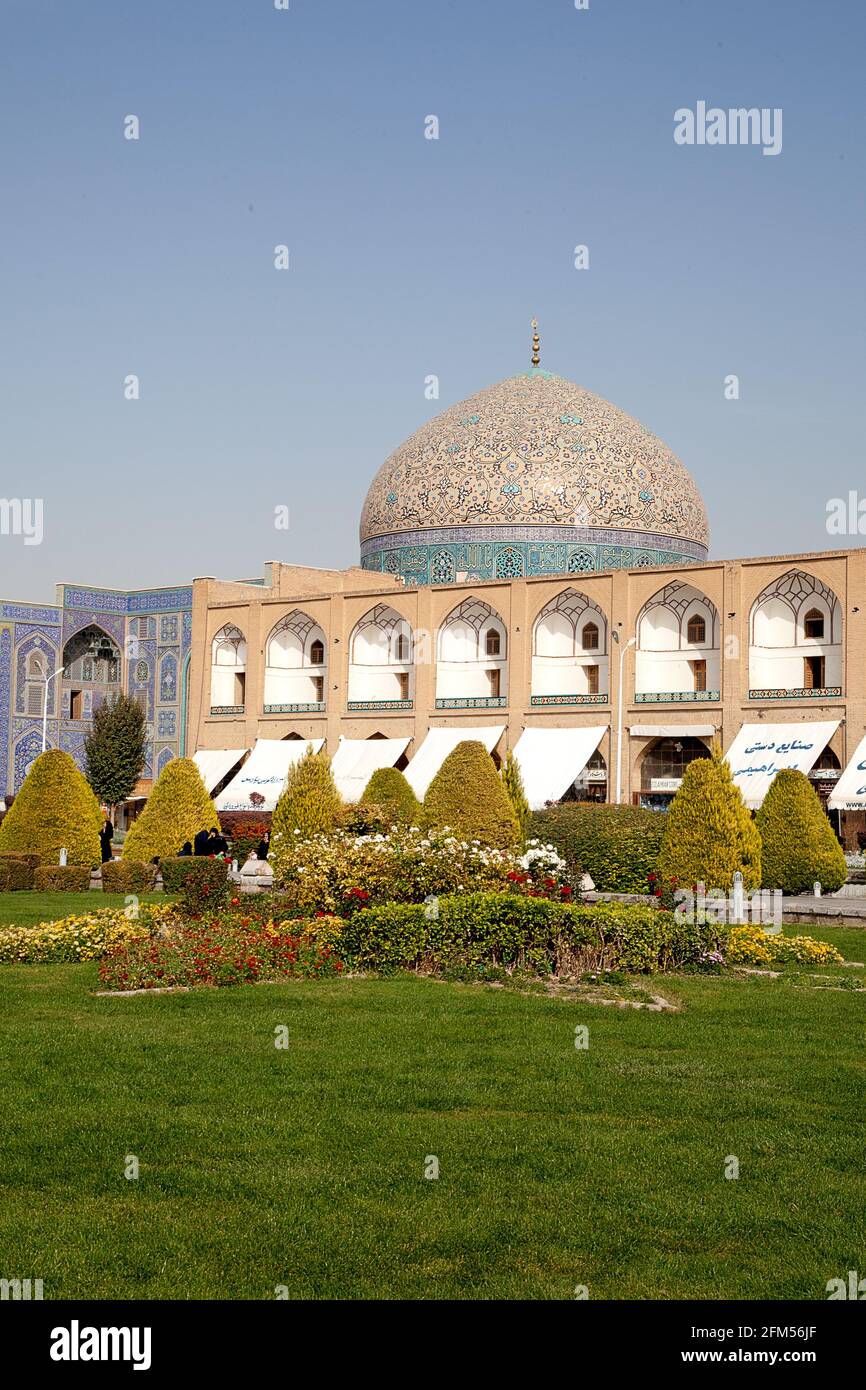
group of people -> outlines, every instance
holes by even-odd
[[[202,830],[197,833],[193,842],[186,841],[179,852],[179,857],[210,857],[218,855],[229,855],[229,842],[222,834],[219,827],[215,826],[208,830]],[[268,859],[270,832],[266,831],[256,850],[256,857],[260,859]]]

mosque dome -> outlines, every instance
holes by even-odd
[[[427,422],[384,462],[370,485],[361,517],[361,564],[366,568],[404,577],[406,583],[421,584],[579,572],[705,560],[709,535],[706,512],[694,480],[679,459],[645,427],[606,400],[536,365],[454,405]]]

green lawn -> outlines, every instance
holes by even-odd
[[[81,893],[57,892],[0,892],[0,925],[30,926],[41,922],[58,920],[66,916],[90,913],[100,908],[111,907],[125,908],[127,901],[125,894],[89,890]],[[174,895],[153,893],[139,895],[139,902],[165,903],[173,900]]]
[[[576,1285],[587,1285],[591,1298],[822,1298],[829,1279],[866,1266],[866,1179],[864,1175],[864,994],[808,987],[808,978],[681,977],[644,981],[683,1005],[681,1013],[661,1014],[412,977],[285,984],[134,998],[94,998],[95,966],[0,966],[0,1095],[0,1274],[44,1279],[46,1298],[272,1298],[279,1284],[296,1297],[572,1299]],[[589,1050],[573,1047],[577,1024],[589,1026]],[[129,1153],[141,1161],[138,1181],[122,1176]],[[288,1026],[289,1049],[274,1048],[274,1028]],[[425,1158],[439,1159],[439,1180],[424,1180]],[[739,1180],[723,1177],[728,1155],[739,1158]]]

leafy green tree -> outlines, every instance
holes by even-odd
[[[324,752],[314,753],[309,745],[302,758],[290,768],[285,786],[274,811],[272,821],[272,838],[281,835],[293,835],[297,829],[304,838],[333,831],[342,817],[344,806],[334,780],[329,758]]]
[[[818,796],[807,777],[800,771],[785,768],[776,775],[755,818],[762,842],[762,883],[765,888],[780,889],[786,893],[811,893],[815,881],[820,882],[824,892],[834,892],[846,881],[847,869],[844,854]]]
[[[458,744],[446,758],[430,784],[424,802],[424,817],[426,826],[439,829],[448,826],[465,840],[478,839],[481,843],[492,847],[513,848],[519,840],[519,827],[511,799],[484,745],[480,741],[468,740]]]
[[[368,782],[360,799],[361,805],[375,807],[381,810],[383,823],[390,824],[420,825],[422,808],[412,788],[402,772],[392,766],[375,770]]]
[[[192,843],[198,832],[219,826],[218,814],[195,762],[187,758],[175,758],[166,764],[153,789],[141,814],[127,833],[122,850],[122,859],[144,862],[175,856],[187,840]]]
[[[510,799],[518,825],[521,842],[525,841],[528,825],[531,815],[531,811],[526,796],[520,768],[512,750],[510,750],[501,769],[501,778]]]
[[[93,866],[101,861],[99,832],[104,822],[99,804],[90,786],[67,752],[52,748],[42,753],[32,764],[21,788],[0,826],[0,851],[40,854],[45,865],[59,864],[60,850],[66,848],[68,865]]]
[[[85,774],[98,798],[113,807],[131,795],[144,769],[146,752],[146,724],[145,713],[139,702],[122,692],[118,697],[99,706],[94,713],[90,729],[85,738]]]
[[[751,891],[761,885],[761,842],[759,833],[717,743],[710,757],[694,759],[686,768],[681,786],[671,803],[657,871],[664,885],[674,878],[680,887],[690,888],[694,883],[703,882],[707,888],[730,890],[735,872],[742,871],[744,888]]]

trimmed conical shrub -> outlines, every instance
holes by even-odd
[[[672,802],[658,864],[658,873],[664,884],[674,879],[679,886],[689,889],[697,882],[703,882],[707,889],[731,890],[735,871],[742,871],[744,888],[751,891],[761,885],[761,838],[717,744],[710,757],[695,759],[686,768],[681,785]]]
[[[424,821],[429,828],[449,827],[462,838],[469,840],[477,839],[489,847],[512,848],[519,840],[519,827],[509,795],[484,745],[480,741],[468,740],[458,744],[446,758],[430,784],[424,802]]]
[[[383,821],[387,824],[420,825],[422,808],[412,788],[402,772],[392,766],[375,770],[368,782],[360,799],[361,805],[375,807],[381,810]]]
[[[521,842],[525,841],[527,828],[531,812],[526,796],[520,768],[512,750],[510,750],[501,769],[501,778],[509,797],[518,824],[519,834]]]
[[[196,763],[189,758],[175,758],[167,763],[151,792],[144,809],[127,834],[122,851],[123,859],[143,862],[175,856],[187,841],[192,843],[198,832],[219,826],[217,810],[205,786]]]
[[[44,751],[31,765],[21,789],[0,825],[0,851],[40,854],[46,865],[58,864],[61,849],[66,848],[68,864],[96,866],[101,860],[99,834],[103,821],[101,809],[91,788],[69,754],[58,749]]]
[[[285,786],[273,814],[272,825],[272,837],[279,835],[293,835],[297,830],[304,839],[320,833],[329,833],[335,829],[343,812],[343,802],[336,787],[328,756],[323,752],[315,754],[309,746],[302,758],[290,768]]]
[[[785,768],[776,775],[755,818],[762,842],[762,886],[790,893],[812,892],[814,881],[820,882],[824,892],[834,892],[846,881],[847,869],[844,854],[817,795],[808,778],[800,771]]]

